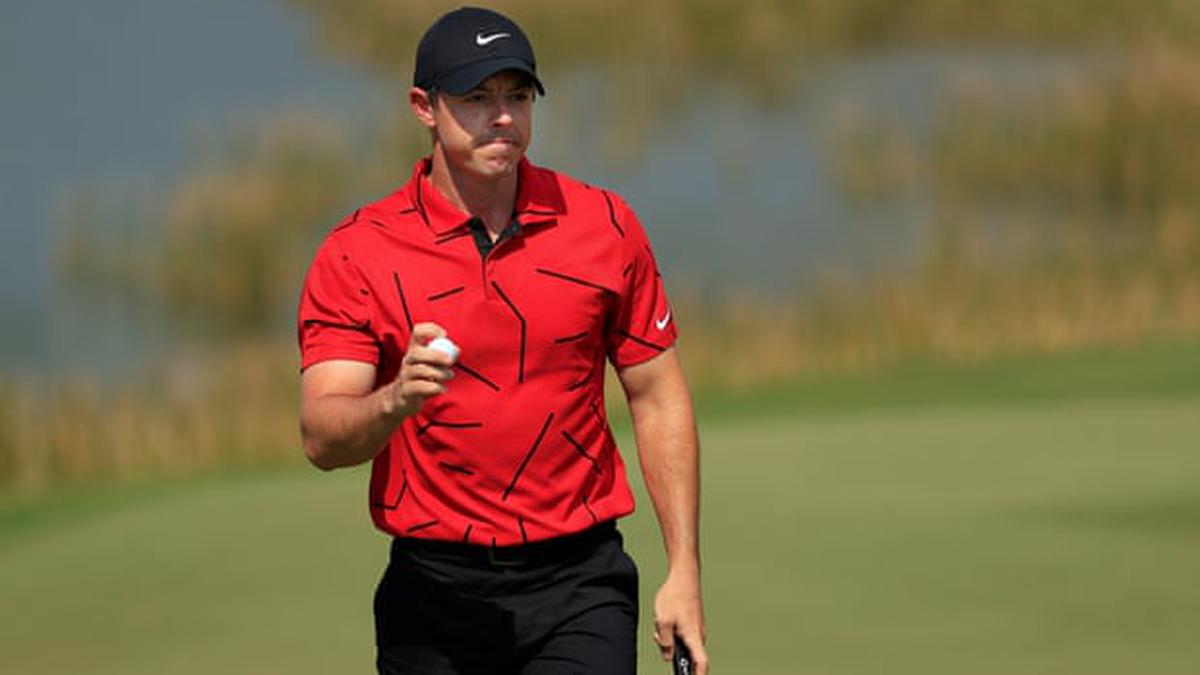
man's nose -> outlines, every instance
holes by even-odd
[[[512,107],[507,101],[501,100],[497,105],[493,117],[493,126],[508,126],[512,124],[513,120]]]

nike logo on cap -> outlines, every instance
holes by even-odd
[[[669,307],[666,313],[661,320],[655,320],[655,324],[657,329],[661,331],[665,329],[670,320],[671,316],[671,311]]]
[[[485,36],[481,33],[478,33],[475,37],[475,41],[477,45],[482,47],[502,38],[511,37],[511,34],[506,32],[502,32]]]

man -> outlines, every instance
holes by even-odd
[[[430,27],[419,44],[410,102],[415,118],[431,132],[432,150],[400,190],[360,209],[333,230],[319,248],[305,281],[299,312],[302,379],[301,423],[305,452],[313,464],[327,470],[373,460],[369,508],[376,526],[393,537],[390,561],[375,595],[377,662],[379,673],[635,673],[638,574],[613,523],[633,510],[632,494],[606,418],[603,393],[605,360],[613,362],[628,399],[645,480],[660,523],[669,562],[668,576],[655,599],[655,640],[669,659],[677,636],[690,648],[699,674],[707,671],[698,558],[698,447],[690,397],[674,348],[675,327],[648,240],[636,217],[618,196],[532,164],[523,156],[531,138],[533,99],[544,91],[528,39],[516,23],[490,10],[465,8],[446,14]],[[428,345],[445,336],[462,348],[457,357]]]

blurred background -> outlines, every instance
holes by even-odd
[[[648,226],[683,333],[678,346],[696,394],[704,448],[704,553],[711,653],[718,673],[1195,673],[1200,656],[1200,342],[1200,4],[1182,1],[700,0],[670,2],[513,0],[493,2],[531,34],[549,95],[537,102],[532,160],[623,193]],[[458,3],[399,0],[54,0],[0,5],[0,321],[0,652],[6,673],[368,673],[372,669],[370,596],[385,560],[386,540],[369,526],[364,468],[322,475],[306,466],[297,436],[298,358],[293,324],[301,280],[319,240],[345,214],[401,185],[428,144],[405,103],[415,43],[429,22]],[[653,660],[648,603],[662,576],[663,558],[648,500],[622,527],[643,570],[643,671],[668,672]],[[615,415],[626,460],[637,464],[627,420]],[[611,410],[623,410],[618,387],[609,386]]]

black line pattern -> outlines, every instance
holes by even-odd
[[[528,543],[528,539],[524,525],[524,520],[519,515],[517,519],[523,545]]]
[[[584,494],[581,498],[581,503],[586,510],[589,515],[594,523],[598,523],[598,519],[596,515],[590,506],[587,498]]]
[[[450,241],[456,239],[471,235],[471,232],[469,228],[460,228],[451,231],[436,238],[434,243],[439,245]]]
[[[597,369],[593,363],[593,367],[579,380],[568,385],[567,391],[574,391],[587,384],[595,373]]]
[[[628,276],[631,271],[632,271],[634,264],[633,262],[628,262],[624,267],[622,271],[622,276]]]
[[[369,321],[362,324],[356,324],[342,323],[317,319],[307,319],[303,322],[305,326],[316,325],[357,331],[367,333],[371,333],[370,325]]]
[[[525,456],[509,484],[502,494],[501,500],[504,501],[508,498],[515,486],[543,439],[554,417],[554,413],[549,413],[542,427],[532,445],[530,449]]]
[[[586,338],[589,333],[588,331],[582,331],[582,332],[568,336],[557,338],[553,341],[558,344],[563,344],[572,342]]]
[[[520,326],[520,346],[519,359],[518,382],[523,382],[527,333],[527,323],[524,317],[497,283],[492,281],[492,285],[505,303],[519,320]]]
[[[483,426],[482,422],[447,422],[434,419],[430,419],[427,423],[419,427],[417,431],[417,435],[422,435],[431,428],[437,427],[461,429],[470,428],[478,428]]]
[[[411,331],[414,325],[398,273],[394,272],[393,276],[395,284],[404,313],[408,328]]]
[[[441,461],[437,462],[441,468],[454,473],[458,473],[466,476],[470,476],[474,475],[474,471],[468,468]]]
[[[617,220],[613,203],[611,197],[607,191],[601,190],[607,204],[611,224],[617,231],[621,238],[625,238],[625,231],[620,225]]]
[[[469,538],[471,533],[473,529],[473,522],[465,528],[463,539],[463,543],[469,543]]]
[[[564,430],[561,434],[575,450],[592,464],[593,471],[599,476],[602,471],[596,459],[589,455],[586,450],[569,432]]]
[[[465,290],[465,286],[460,286],[428,296],[427,300],[431,302],[436,301],[463,291]]]
[[[379,227],[387,228],[387,224],[380,220],[372,218],[369,222]]]
[[[652,261],[654,260],[654,256],[650,247],[647,243],[643,248],[646,254],[647,260]],[[656,278],[661,278],[661,272],[657,269],[657,265],[653,265],[654,270]]]
[[[422,191],[422,181],[418,178],[416,182],[415,196],[416,198],[416,207],[422,219],[427,226],[432,227],[423,204]]]
[[[602,424],[607,424],[605,416],[594,399],[589,401],[589,406],[591,410],[601,423]]]
[[[667,347],[656,344],[634,335],[627,331],[618,329],[614,331],[616,333],[634,341],[634,342],[661,352],[666,352]]]
[[[416,212],[418,209],[414,206],[407,207],[409,208],[402,209],[397,212],[397,215],[406,215],[410,213]]]
[[[525,209],[527,210],[521,210],[516,212],[516,215],[526,215],[549,216],[555,216],[559,214],[555,211],[551,210]]]
[[[438,519],[429,521],[414,525],[408,528],[407,528],[406,532],[410,534],[423,530],[438,524],[439,523]]]
[[[372,506],[386,510],[395,510],[398,508],[406,494],[408,489],[407,470],[402,470],[403,481],[401,489],[395,501],[390,505],[383,502],[378,502],[372,503]]]
[[[480,373],[460,362],[455,363],[453,367],[461,370],[469,376],[481,382],[493,390],[499,392],[501,388],[492,381]]]
[[[593,288],[615,296],[619,295],[616,291],[596,283],[555,271],[543,268],[536,268],[535,272],[569,282]]]

